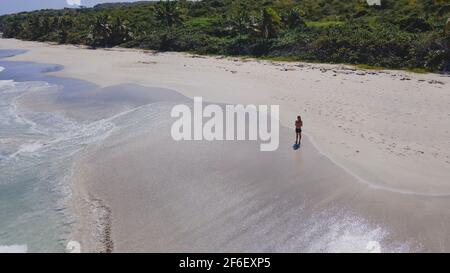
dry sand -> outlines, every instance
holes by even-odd
[[[212,174],[209,169],[196,172],[192,177],[185,177],[185,171],[209,162],[212,150],[222,154],[229,169],[234,159],[225,144],[215,148],[189,147],[180,161],[180,172],[174,167],[157,175],[149,184],[145,178],[156,172],[146,167],[148,162],[162,162],[159,171],[171,164],[179,148],[165,142],[165,137],[150,139],[138,135],[126,142],[115,143],[111,140],[89,154],[80,165],[80,183],[87,192],[99,193],[112,210],[114,250],[120,251],[363,251],[369,241],[382,242],[386,251],[450,251],[450,217],[447,212],[450,207],[450,78],[434,74],[414,74],[401,71],[366,71],[340,65],[271,62],[217,57],[201,57],[178,53],[157,53],[127,49],[89,50],[73,46],[61,46],[13,40],[0,40],[0,49],[28,49],[27,53],[9,59],[14,60],[61,64],[65,70],[53,73],[58,76],[84,79],[103,87],[126,83],[173,89],[188,97],[203,96],[205,100],[227,103],[258,104],[280,104],[282,124],[290,128],[296,115],[302,113],[306,133],[320,153],[307,142],[304,158],[293,160],[290,152],[282,150],[271,158],[263,158],[249,151],[242,154],[239,162],[248,162],[257,156],[259,166],[242,168],[241,178],[255,175],[257,181],[247,180],[237,186],[229,183],[210,186],[210,182],[222,177],[227,182],[233,181],[233,172],[220,172],[223,166]],[[196,153],[201,154],[205,148],[203,159],[191,166],[191,156]],[[181,177],[192,182],[192,188],[184,192]],[[270,183],[278,178],[284,186],[274,188]],[[225,187],[218,199],[212,199],[220,187]],[[234,151],[250,149],[246,146],[229,148]],[[175,185],[169,187],[165,183],[168,176]],[[122,181],[135,181],[129,188]],[[235,188],[248,189],[239,193],[233,192]],[[295,166],[309,166],[303,171]],[[155,147],[159,147],[154,154],[148,155]],[[210,173],[213,177],[199,180]],[[253,204],[256,200],[265,200],[260,204]],[[191,196],[179,192],[197,193]],[[265,170],[276,172],[274,177]],[[137,207],[147,209],[136,212]],[[256,241],[265,242],[255,246]],[[215,201],[224,203],[216,206]]]

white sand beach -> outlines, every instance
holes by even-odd
[[[80,47],[1,39],[0,49],[27,49],[27,53],[7,59],[11,61],[28,61],[63,65],[64,69],[50,74],[56,76],[78,78],[106,87],[123,84],[133,84],[150,88],[164,88],[174,90],[189,98],[200,95],[206,100],[219,103],[280,105],[281,124],[290,129],[297,115],[302,114],[306,137],[304,154],[293,156],[288,149],[273,154],[261,155],[247,146],[229,147],[225,144],[214,147],[192,144],[182,147],[175,145],[152,129],[154,138],[147,138],[144,132],[131,136],[108,140],[91,150],[78,161],[76,174],[78,190],[74,198],[102,200],[97,208],[107,207],[105,214],[111,214],[112,236],[113,251],[283,251],[364,251],[368,242],[383,242],[386,251],[450,251],[450,243],[450,147],[450,77],[436,74],[418,74],[402,71],[381,71],[357,69],[351,66],[339,65],[276,62],[213,56],[197,56],[181,53],[163,53],[119,48],[91,50]],[[79,226],[76,237],[86,245],[87,251],[105,250],[85,235],[90,232]],[[294,137],[291,131],[283,128],[281,144],[289,149]],[[240,176],[255,177],[237,185],[219,183],[218,179],[237,182]],[[251,162],[253,158],[258,158],[255,164],[238,168],[233,162]],[[390,226],[389,234],[379,230],[380,225]],[[209,168],[188,172],[193,166],[204,166]],[[347,236],[333,236],[343,230],[348,230]],[[220,160],[211,156],[211,152],[222,155]],[[258,234],[252,232],[257,225],[262,226]],[[167,123],[161,123],[158,128],[167,128]],[[320,208],[323,214],[310,213]],[[243,152],[231,155],[228,150]],[[325,232],[320,228],[324,225],[330,229]],[[343,209],[350,213],[340,217]],[[84,221],[95,221],[86,216]],[[280,182],[275,188],[273,181]]]

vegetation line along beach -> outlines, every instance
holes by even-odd
[[[17,38],[25,40],[57,42],[63,44],[82,44],[94,47],[112,47],[117,46],[169,51],[186,51],[204,54],[237,55],[291,60],[359,64],[375,67],[441,72],[450,70],[450,33],[449,29],[450,5],[447,0],[426,0],[420,1],[398,0],[367,1],[363,0],[339,1],[317,0],[271,0],[267,1],[249,0],[231,1],[204,0],[200,1],[173,1],[103,4],[90,8],[38,11],[0,16],[0,30],[5,38]]]

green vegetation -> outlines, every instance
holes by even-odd
[[[0,16],[0,29],[4,37],[31,40],[63,43],[84,44],[93,47],[136,47],[164,51],[187,51],[196,53],[249,56],[281,60],[301,60],[317,62],[360,64],[370,67],[402,68],[418,71],[450,71],[450,0],[383,0],[381,6],[370,6],[363,0],[204,0],[200,1],[173,1],[108,4],[99,5],[93,8],[54,10],[46,10]]]

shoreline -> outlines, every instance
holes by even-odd
[[[76,220],[70,236],[71,240],[75,240],[81,244],[81,253],[112,253],[114,250],[114,242],[112,238],[112,212],[108,205],[101,199],[96,197],[91,193],[87,191],[86,183],[82,178],[82,168],[80,167],[82,164],[83,154],[76,159],[73,167],[75,171],[71,179],[72,195],[70,202],[68,206],[72,215]]]
[[[336,168],[342,169],[342,173],[346,172],[346,174],[354,177],[356,181],[350,181],[348,185],[345,181],[341,186],[345,189],[333,189],[333,185],[332,181],[322,182],[328,185],[327,187],[323,187],[319,190],[318,186],[310,185],[307,189],[308,192],[315,193],[321,192],[322,193],[318,196],[322,195],[329,196],[324,200],[331,199],[325,202],[323,199],[318,198],[317,201],[320,203],[328,203],[328,202],[341,204],[341,207],[345,207],[348,206],[347,201],[350,200],[355,199],[355,197],[351,197],[357,193],[362,193],[361,197],[357,198],[359,201],[355,204],[347,208],[351,211],[356,211],[358,215],[362,215],[371,221],[375,223],[386,221],[390,223],[394,228],[395,231],[397,229],[402,230],[406,224],[400,222],[399,224],[397,220],[393,220],[397,217],[401,217],[405,213],[410,213],[411,208],[411,204],[415,204],[421,208],[424,204],[435,208],[437,212],[430,212],[425,209],[423,217],[427,218],[436,219],[435,217],[439,215],[439,211],[446,208],[449,204],[444,200],[440,197],[447,197],[447,191],[444,191],[444,194],[435,194],[443,190],[447,190],[447,185],[438,183],[430,186],[429,184],[421,187],[416,187],[421,185],[414,184],[416,191],[404,190],[397,188],[396,187],[392,188],[390,183],[377,183],[374,188],[369,182],[367,186],[362,183],[356,183],[359,182],[363,182],[366,178],[359,172],[354,175],[352,163],[347,160],[341,160],[334,160],[333,156],[329,156],[330,152],[329,148],[325,145],[321,145],[320,135],[307,134],[308,143],[310,143],[313,148],[317,150],[319,154],[320,154],[333,163]],[[236,98],[229,97],[233,95],[229,94],[223,94],[224,90],[220,90],[216,92],[215,91],[212,97],[216,96],[226,98],[230,98],[228,101],[235,101],[239,102],[244,103],[250,99],[244,95],[238,94],[234,94]],[[385,200],[382,202],[391,205],[385,205],[389,208],[395,208],[396,211],[390,213],[390,216],[384,215],[381,212],[383,209],[377,205],[375,208],[368,208],[366,202],[373,203],[382,203],[381,200]],[[329,71],[333,71],[333,66],[330,64],[331,68],[325,67],[314,68],[311,70],[315,71],[319,70],[321,74],[322,73],[328,73]],[[432,246],[424,249],[436,249],[436,242],[431,243],[436,238],[431,238],[430,233],[426,232],[428,233],[425,237],[432,241],[428,242]],[[282,124],[289,124],[287,116],[290,116],[289,112],[292,110],[287,110],[289,111],[283,113],[281,118]],[[162,54],[161,58],[174,58],[178,60],[178,53],[171,53],[167,54]],[[106,201],[102,199],[104,203],[100,202],[98,205],[94,205],[94,207],[104,208],[108,208],[110,204]],[[409,219],[411,225],[421,225],[416,220],[422,217],[415,215],[417,216],[411,217],[414,219]],[[67,72],[63,72],[67,69],[65,68],[60,71],[55,73],[51,73],[52,75],[59,76],[63,75],[68,76]],[[416,231],[408,231],[412,234],[418,232],[419,234],[424,231],[418,227],[416,228],[412,227],[409,229],[413,230],[416,229]],[[108,241],[112,242],[115,240],[106,240],[106,244],[102,247],[107,250],[109,249],[112,250],[112,246],[108,246]],[[287,101],[286,103],[286,98],[281,100],[281,98],[277,101],[281,102],[285,102],[281,106],[291,107]],[[255,95],[255,90],[251,91],[254,88],[251,86],[247,86],[246,91],[251,92],[251,94]],[[440,230],[438,222],[430,229],[437,230],[440,232],[445,232]],[[90,173],[90,179],[93,180],[100,179],[101,177],[96,177],[95,173]],[[235,70],[231,70],[227,67],[228,72],[232,75],[240,74],[241,72],[234,73]],[[429,169],[424,170],[425,174],[431,172],[433,166],[425,166]],[[98,196],[92,197],[86,194],[89,198],[94,201],[98,200]],[[434,181],[435,183],[441,181],[440,179],[445,179],[445,175],[444,177],[438,177],[438,179]],[[253,65],[262,65],[258,62],[251,61],[250,63]],[[429,82],[437,75],[429,75]],[[238,67],[243,66],[249,62],[242,62],[244,63],[239,63]],[[186,95],[186,93],[193,92],[188,90],[184,92],[179,92],[183,95]],[[256,95],[256,99],[264,104],[264,99],[259,98],[258,99]],[[276,70],[280,67],[277,65],[275,65],[269,69],[273,68]],[[442,84],[436,83],[426,83],[433,85],[439,86]],[[124,51],[126,52],[119,51],[119,53],[123,54],[133,52]],[[326,129],[324,128],[313,128],[319,131]],[[408,82],[413,80],[411,79],[409,80],[400,80],[403,82]],[[440,98],[444,99],[444,104],[447,97],[443,96]],[[319,139],[318,144],[316,144],[316,135]],[[207,101],[217,101],[208,99],[208,95],[206,95]],[[337,157],[342,157],[342,154],[337,153]],[[449,219],[441,219],[445,222],[449,221]],[[443,246],[447,245],[447,242],[442,242]],[[20,59],[20,56],[18,56],[13,58],[14,60],[18,58]],[[288,97],[293,94],[283,94]],[[440,227],[446,227],[442,222]],[[271,93],[269,92],[262,89],[263,94],[266,92]],[[373,75],[366,73],[372,76],[379,76],[379,74]],[[112,151],[108,151],[108,153],[103,153],[103,155],[106,155]],[[149,145],[144,142],[142,142],[142,145]],[[119,242],[119,250],[124,248],[120,246]],[[283,73],[288,71],[278,70]],[[2,46],[2,40],[0,40],[0,46]],[[40,44],[39,46],[42,46],[45,50],[45,46]],[[200,94],[204,94],[205,91],[201,91]],[[336,192],[330,192],[330,188]],[[114,228],[114,224],[108,226]],[[98,165],[92,164],[99,167],[103,165]],[[62,46],[57,46],[57,48],[62,48]],[[180,83],[170,83],[176,85]],[[116,206],[121,206],[121,204],[116,204]],[[189,58],[184,56],[182,59]],[[398,248],[393,247],[394,251]],[[111,52],[116,52],[116,50],[112,50]],[[331,144],[338,145],[335,143],[328,143]],[[368,147],[360,148],[361,150]],[[334,153],[340,152],[335,150]],[[130,153],[128,153],[129,156],[133,155]],[[147,87],[151,87],[147,83]],[[447,81],[444,85],[448,85]],[[174,90],[180,91],[178,88]],[[217,102],[225,102],[221,100]],[[392,199],[400,199],[397,201]],[[390,220],[382,220],[385,218]],[[408,238],[407,234],[405,234],[406,238]],[[333,150],[330,154],[333,155]],[[382,163],[387,164],[387,161]],[[396,234],[401,231],[399,231],[394,233]],[[307,157],[311,156],[309,153]],[[131,159],[132,157],[128,157],[128,159]],[[85,177],[83,173],[81,176]],[[368,175],[369,179],[370,180],[370,175]],[[392,238],[387,241],[393,240]],[[36,59],[36,56],[32,57]],[[233,63],[235,61],[229,61]],[[322,72],[322,68],[325,72]],[[353,81],[350,78],[349,81]],[[106,88],[106,85],[102,86]],[[384,157],[378,157],[382,159]],[[443,183],[446,180],[442,180]],[[316,196],[313,193],[312,196]],[[413,209],[416,206],[412,206]],[[112,218],[111,221],[115,221]],[[444,80],[449,80],[445,78]],[[310,125],[308,123],[307,127]],[[97,191],[97,193],[102,191]],[[107,211],[109,209],[104,209]],[[114,236],[114,233],[111,235]],[[107,236],[104,237],[107,239]],[[120,82],[119,84],[124,82]],[[282,169],[281,167],[278,169]],[[362,173],[364,174],[364,170]],[[78,177],[80,177],[79,173]],[[409,182],[408,180],[405,182]],[[80,182],[77,184],[81,184]],[[107,231],[104,233],[108,233]],[[96,248],[95,246],[92,248]],[[366,198],[367,200],[363,199]],[[424,199],[426,200],[419,200]]]

